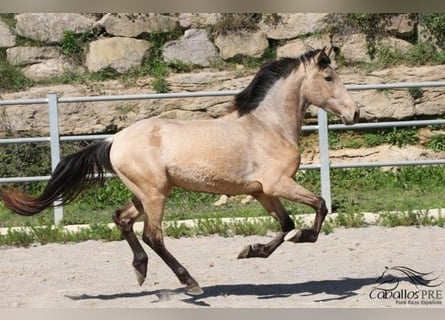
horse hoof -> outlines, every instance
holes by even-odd
[[[145,276],[140,273],[137,269],[134,269],[137,279],[137,281],[140,287],[141,285],[142,287],[142,283],[143,284],[145,280]]]
[[[302,234],[302,231],[299,229],[294,229],[290,231],[289,231],[284,238],[285,242],[286,241],[297,243],[299,240]]]
[[[250,254],[252,249],[251,245],[248,245],[244,247],[239,254],[237,258],[238,259],[243,259],[248,258]]]
[[[200,287],[198,284],[195,284],[187,286],[185,290],[186,294],[195,296],[200,295],[202,295],[204,292]]]

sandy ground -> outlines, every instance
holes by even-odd
[[[444,308],[445,302],[445,229],[437,227],[406,227],[388,228],[375,226],[355,229],[337,229],[329,235],[321,235],[316,244],[301,244],[285,243],[267,259],[252,259],[236,260],[238,253],[246,244],[269,241],[272,235],[261,237],[256,236],[223,238],[218,236],[179,239],[167,238],[165,244],[201,285],[205,294],[195,297],[185,295],[183,288],[174,275],[156,255],[147,247],[150,259],[148,276],[145,283],[139,288],[131,265],[132,255],[126,241],[111,242],[89,241],[76,244],[58,244],[38,245],[28,248],[0,248],[0,308],[48,307],[63,308],[94,308],[125,307],[147,308],[208,307],[228,308],[239,307],[253,308],[342,307],[402,307],[411,306],[432,308],[432,305],[412,305],[428,300],[402,298],[372,299],[369,294],[376,286],[376,280],[387,267],[400,265],[424,272],[430,272],[441,284],[435,288],[416,287],[405,277],[398,290],[407,292],[423,290],[430,290],[433,295],[428,298],[435,303],[434,307]]]

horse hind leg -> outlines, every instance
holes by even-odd
[[[287,233],[295,228],[295,224],[290,217],[278,198],[273,197],[262,194],[253,195],[261,204],[269,214],[279,221],[281,227],[281,231],[269,242],[265,244],[258,243],[244,247],[238,256],[238,259],[257,257],[264,258],[268,257],[282,244]]]
[[[134,198],[131,203],[127,204],[124,208],[118,209],[112,216],[115,223],[121,231],[121,233],[128,243],[133,253],[133,265],[137,278],[138,284],[142,285],[146,278],[148,261],[148,257],[136,236],[133,229],[133,225],[137,218],[143,214],[143,210],[141,202],[136,198]]]
[[[150,246],[175,274],[180,282],[186,286],[185,291],[191,295],[201,295],[203,292],[196,280],[191,276],[185,267],[181,265],[171,253],[167,249],[164,243],[162,227],[162,222],[163,212],[167,196],[167,194],[153,190],[145,200],[143,203],[145,211],[144,229],[142,238],[145,243]]]

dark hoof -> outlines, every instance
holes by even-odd
[[[138,284],[141,286],[144,282],[146,278],[147,277],[139,272],[141,271],[139,271],[135,268],[134,270],[136,275]]]
[[[201,295],[204,293],[204,292],[197,283],[195,284],[193,284],[186,287],[185,290],[186,294],[194,296]]]
[[[247,245],[249,246],[246,246],[242,249],[237,258],[238,259],[242,259],[249,258],[250,254],[252,250],[252,249],[251,245]]]

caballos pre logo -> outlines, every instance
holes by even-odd
[[[378,300],[393,301],[397,304],[406,305],[441,305],[443,298],[443,291],[437,287],[443,284],[438,278],[434,276],[432,272],[426,273],[419,272],[407,267],[401,266],[397,266],[389,268],[387,267],[380,277],[376,281],[376,287],[370,292],[369,297],[374,300]],[[400,285],[405,282],[411,284],[407,287],[406,285]]]

